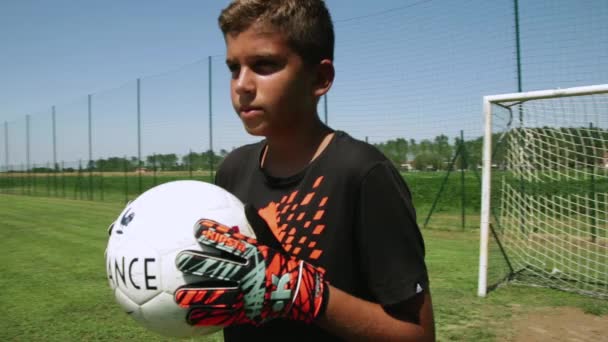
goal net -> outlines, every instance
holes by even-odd
[[[485,128],[483,153],[480,261],[478,295],[483,296],[494,287],[509,282],[554,288],[608,299],[608,84],[594,86],[489,96],[484,97]]]

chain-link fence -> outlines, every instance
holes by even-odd
[[[336,80],[330,93],[319,102],[318,115],[332,127],[377,145],[404,172],[422,216],[432,208],[461,217],[459,206],[465,205],[468,214],[477,215],[479,206],[479,182],[475,174],[480,159],[482,127],[481,100],[483,95],[530,90],[607,83],[608,76],[608,2],[602,0],[556,1],[471,0],[449,1],[416,1],[392,10],[335,22],[337,42],[335,58]],[[210,180],[222,158],[235,147],[258,140],[247,135],[230,105],[228,72],[222,55],[207,57],[176,70],[131,81],[113,89],[78,98],[68,104],[57,104],[12,122],[3,122],[0,131],[0,188],[1,192],[100,200],[128,200],[153,185],[177,178]],[[461,176],[445,176],[449,167],[462,170]],[[459,149],[461,131],[466,153],[455,157]],[[443,195],[434,203],[441,188]]]

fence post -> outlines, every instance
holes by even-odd
[[[64,198],[66,197],[65,184],[66,186],[65,171],[65,166],[64,161],[61,161],[62,185],[62,197]]]
[[[56,138],[56,110],[54,104],[52,107],[52,139],[53,159],[54,179],[54,192],[56,197],[58,191],[57,187],[57,180],[56,173],[58,172],[59,166],[57,162]]]
[[[93,170],[92,147],[92,96],[90,93],[87,100],[88,104],[88,151],[89,161],[87,167],[89,171],[89,189],[88,194],[89,196],[89,200],[93,200]]]
[[[32,188],[33,188],[32,192],[35,197],[37,194],[37,186],[36,167],[36,163],[33,163],[32,168]]]
[[[50,181],[51,177],[50,172],[50,163],[47,163],[46,181],[47,189],[47,197],[50,197],[51,193],[51,186]]]
[[[141,170],[142,166],[141,159],[141,144],[142,146],[141,139],[141,80],[139,77],[137,80],[137,137],[138,141],[137,143],[138,149],[137,153],[138,163],[138,193],[141,194],[142,192],[142,177]]]
[[[127,156],[125,155],[123,159],[124,178],[125,184],[124,188],[125,190],[125,203],[128,203],[128,184],[127,165]]]
[[[21,167],[21,171],[19,172],[20,176],[21,186],[21,194],[24,195],[26,194],[26,180],[24,175],[25,171],[25,166],[22,162]]]
[[[101,167],[99,170],[99,182],[100,200],[103,201],[105,200],[104,195],[104,171]]]
[[[189,150],[188,159],[188,165],[189,175],[189,179],[191,179],[193,178],[192,161],[192,149]]]
[[[30,114],[26,115],[26,163],[24,173],[25,180],[24,184],[26,189],[26,194],[31,194],[30,183]]]
[[[519,15],[519,11],[518,0],[514,0],[514,12],[516,43],[516,52],[517,74],[517,80],[518,84],[517,91],[522,92],[521,64],[521,55],[520,34]]]
[[[460,165],[461,169],[461,208],[462,212],[461,213],[461,225],[463,232],[465,229],[465,199],[466,194],[465,185],[465,178],[466,158],[465,149],[463,129],[460,132],[460,151],[461,151],[460,155],[461,161]]]
[[[157,174],[156,157],[156,153],[154,153],[152,157],[153,171],[153,186],[156,186],[157,184]]]
[[[212,110],[212,56],[208,56],[208,96],[209,110],[208,108],[209,114],[209,151],[213,151],[213,122],[212,117],[213,119]],[[213,158],[211,157],[209,161],[210,171],[210,178],[213,182],[214,175],[214,171]]]
[[[11,188],[12,182],[12,180],[9,163],[9,142],[8,133],[9,135],[8,127],[8,123],[6,120],[4,123],[4,136],[5,140],[4,144],[5,150],[5,163],[7,179],[7,192],[9,192]]]

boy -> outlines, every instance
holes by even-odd
[[[344,132],[332,130],[319,120],[316,110],[319,98],[328,92],[334,79],[333,55],[334,35],[330,15],[322,0],[235,0],[220,14],[219,21],[227,47],[227,64],[231,74],[231,97],[235,109],[248,134],[266,138],[261,142],[236,149],[225,160],[217,173],[216,183],[249,204],[248,211],[259,216],[251,218],[258,241],[214,227],[200,227],[197,236],[202,243],[230,253],[233,257],[195,256],[198,263],[181,262],[182,270],[195,274],[211,274],[219,279],[230,281],[235,287],[208,286],[215,293],[212,299],[225,298],[225,304],[209,305],[212,301],[199,300],[215,310],[199,310],[191,314],[191,324],[226,325],[225,340],[337,340],[434,340],[433,315],[424,256],[424,245],[417,225],[409,191],[399,174],[385,157],[373,147],[352,138]],[[214,271],[192,271],[201,265]],[[252,285],[252,279],[261,279],[258,286]],[[218,308],[230,308],[224,316]]]

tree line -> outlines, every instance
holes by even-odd
[[[434,170],[446,170],[450,167],[457,169],[474,169],[481,165],[482,158],[483,136],[472,140],[465,140],[463,145],[460,137],[453,138],[451,143],[448,136],[441,134],[432,139],[424,139],[417,141],[414,139],[396,138],[385,142],[374,144],[395,166],[403,170],[419,170],[423,171]],[[504,150],[498,142],[501,137],[499,134],[493,134],[493,146],[498,146],[494,158],[494,163],[503,163],[505,159]]]
[[[180,156],[174,153],[162,154],[156,154],[145,156],[141,162],[135,157],[112,157],[105,159],[100,159],[90,162],[87,168],[102,171],[137,171],[138,169],[162,171],[174,171],[203,170],[216,169],[224,158],[229,152],[223,149],[218,154],[211,150],[199,153],[192,151],[184,155]]]
[[[493,158],[493,165],[500,168],[507,165],[507,146],[521,146],[523,153],[530,153],[532,149],[543,149],[543,154],[550,162],[561,163],[569,163],[569,167],[577,165],[600,165],[608,155],[608,130],[600,128],[582,128],[568,127],[556,128],[541,127],[537,128],[513,128],[505,134],[499,133],[492,134]],[[396,167],[402,170],[446,170],[451,166],[455,169],[474,169],[481,166],[482,160],[483,137],[462,141],[460,137],[450,138],[443,134],[431,139],[423,139],[418,141],[414,139],[397,138],[374,144]],[[136,171],[140,169],[162,171],[179,171],[216,169],[229,151],[222,149],[217,153],[211,150],[199,153],[193,151],[181,156],[174,153],[147,155],[140,162],[137,157],[112,157],[90,161],[82,166],[82,170],[109,171]],[[52,171],[51,168],[40,167],[31,171],[38,172]],[[77,171],[72,168],[65,171]]]
[[[551,128],[547,127],[538,127],[534,128],[514,128],[505,133],[493,133],[492,138],[492,162],[495,167],[502,168],[507,167],[507,146],[518,146],[519,152],[525,154],[542,154],[544,160],[535,162],[536,166],[541,162],[547,165],[563,165],[569,167],[604,167],[608,157],[608,130],[602,128],[572,127]],[[480,167],[482,163],[483,137],[462,142],[459,137],[453,138],[451,144],[448,136],[441,134],[432,139],[423,139],[418,142],[414,139],[397,138],[380,143],[373,144],[382,152],[398,167],[402,169],[419,170],[445,170],[451,166],[457,169],[472,169]]]

